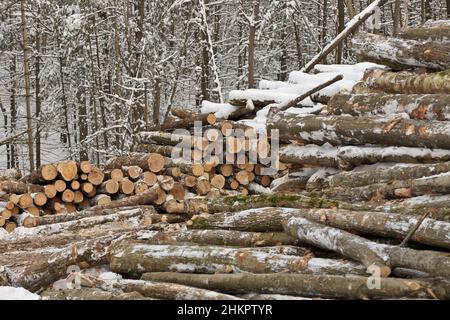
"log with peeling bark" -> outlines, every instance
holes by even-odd
[[[333,146],[376,144],[388,146],[399,146],[433,148],[450,149],[450,125],[444,121],[430,121],[424,122],[416,120],[411,120],[400,117],[391,118],[381,117],[319,116],[307,116],[278,112],[272,108],[268,115],[267,126],[268,130],[278,129],[280,140],[286,142],[295,141],[322,145],[329,142]]]
[[[309,255],[301,256],[284,255],[271,252],[267,253],[257,248],[235,248],[211,246],[199,246],[132,244],[117,250],[118,254],[112,257],[110,266],[112,271],[137,277],[146,272],[171,271],[201,273],[227,273],[243,271],[255,273],[290,272],[341,274],[364,274],[365,268],[356,263],[322,258],[313,258]]]
[[[410,27],[402,29],[398,34],[398,36],[404,39],[415,40],[429,40],[445,42],[450,42],[450,20],[439,20],[441,21],[426,22],[423,26],[415,27]]]
[[[406,113],[413,119],[422,120],[435,120],[446,121],[450,120],[450,95],[446,94],[383,94],[378,93],[366,94],[343,94],[334,95],[329,101],[327,107],[327,113],[333,115],[347,114],[358,117],[363,116]]]
[[[357,85],[354,89],[354,93],[363,93],[374,90],[380,92],[395,94],[448,94],[450,91],[450,70],[443,71],[435,73],[427,73],[417,74],[406,72],[391,72],[380,70],[368,70],[364,76],[364,79],[361,86]]]
[[[285,245],[293,245],[297,243],[296,239],[283,232],[270,232],[266,233],[250,232],[245,232],[229,230],[180,230],[172,232],[160,231],[150,231],[144,232],[139,236],[139,240],[145,240],[145,243],[156,244],[167,244],[194,243],[200,245],[207,245],[245,247],[259,247]]]
[[[137,292],[146,297],[150,297],[158,299],[173,300],[242,300],[242,299],[229,295],[204,289],[177,284],[140,280],[121,280],[112,286],[125,292]]]
[[[428,280],[410,280],[391,278],[380,278],[380,286],[370,286],[366,284],[371,283],[370,278],[359,276],[352,276],[297,274],[282,273],[278,274],[253,274],[249,273],[231,274],[216,274],[212,275],[202,274],[186,274],[171,272],[144,273],[141,279],[148,281],[156,281],[182,284],[232,294],[246,293],[250,292],[259,293],[293,295],[309,297],[361,299],[411,298],[448,299],[450,295],[450,282],[443,280],[438,281]]]
[[[444,70],[450,68],[450,42],[408,40],[387,37],[380,35],[365,33],[360,33],[352,39],[352,49],[360,61],[368,61],[388,66],[395,70],[403,70],[418,67],[426,68],[432,70]]]
[[[283,231],[282,222],[291,217],[299,217],[326,224],[333,227],[369,235],[403,239],[416,224],[419,218],[417,215],[413,215],[368,211],[357,211],[340,208],[321,208],[295,208],[261,208],[232,213],[215,214],[208,217],[197,216],[188,227],[192,229],[215,229],[237,230],[247,232],[276,232]],[[450,223],[436,220],[430,218],[424,220],[421,226],[413,235],[412,241],[446,249],[450,248],[450,241],[447,237],[450,231]]]
[[[372,168],[366,167],[357,167],[352,171],[342,172],[329,176],[325,185],[332,188],[341,187],[346,187],[351,188],[363,186],[380,183],[388,183],[397,180],[406,180],[432,176],[450,171],[450,162],[443,162],[445,163],[427,164],[403,164],[389,165],[389,167],[376,167]]]

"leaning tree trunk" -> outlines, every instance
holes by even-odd
[[[355,276],[317,275],[289,274],[250,274],[252,273],[203,275],[172,273],[158,273],[147,273],[142,276],[142,280],[176,283],[233,294],[251,292],[260,293],[294,295],[310,297],[337,298],[357,299],[410,298],[450,299],[450,284],[446,281],[405,280],[392,278],[380,278],[380,287],[374,286],[374,288],[369,287],[370,279],[365,277]]]
[[[191,246],[133,244],[125,247],[116,255],[112,257],[110,266],[112,271],[136,277],[141,275],[145,272],[165,272],[170,271],[200,273],[226,273],[237,272],[266,273],[291,272],[310,273],[346,274],[364,274],[365,268],[355,263],[323,258],[311,258],[310,255],[298,256],[280,254],[272,252],[266,252],[257,248],[250,249],[246,248],[234,248],[210,246]]]
[[[431,94],[426,95],[416,94],[381,94],[377,93],[371,94],[344,94],[338,94],[333,96],[328,103],[327,110],[328,114],[335,115],[347,114],[358,117],[363,116],[394,114],[407,113],[412,119],[423,120],[435,120],[446,121],[450,120],[450,94],[444,94],[435,95]]]
[[[402,70],[417,67],[421,67],[433,70],[444,70],[450,68],[450,43],[434,41],[427,41],[407,40],[366,33],[360,33],[352,39],[353,50],[360,61],[368,61],[385,65],[390,67],[395,70]]]
[[[450,258],[443,253],[431,251],[415,250],[398,246],[385,245],[370,241],[342,230],[334,228],[302,218],[298,218],[294,217],[284,221],[284,227],[287,232],[292,235],[297,235],[300,241],[325,249],[337,252],[348,257],[361,262],[368,267],[368,272],[374,272],[370,268],[376,267],[380,277],[385,277],[389,276],[391,269],[396,267],[405,268],[422,271],[436,276],[440,276],[448,278],[450,275]]]
[[[364,80],[365,81],[354,87],[353,93],[364,93],[368,91],[378,91],[395,94],[406,94],[410,93],[415,94],[448,94],[450,91],[450,70],[448,70],[436,73],[427,73],[419,74],[404,72],[389,72],[381,70],[370,70],[365,73]]]
[[[392,119],[387,119],[384,117],[363,117],[335,116],[307,116],[292,114],[284,112],[277,112],[273,107],[268,115],[267,126],[268,130],[278,129],[280,139],[284,142],[297,141],[303,143],[322,144],[329,143],[334,146],[349,145],[354,145],[377,144],[389,146],[400,146],[434,148],[450,149],[450,127],[446,122],[438,121],[431,121],[423,122],[415,120],[410,120],[399,117]]]

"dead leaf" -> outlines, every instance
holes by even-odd
[[[420,120],[426,120],[426,115],[428,111],[429,106],[425,105],[422,105],[420,106],[414,110],[413,111],[411,114],[413,118]]]
[[[415,126],[413,125],[409,125],[406,130],[405,135],[408,136],[415,134]]]
[[[391,121],[386,125],[384,129],[384,133],[388,133],[389,132],[398,124],[402,121],[402,117],[397,117]]]
[[[427,134],[428,128],[426,127],[420,127],[418,131],[420,136],[425,136]]]

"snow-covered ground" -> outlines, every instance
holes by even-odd
[[[40,300],[40,296],[29,291],[23,288],[17,288],[6,286],[0,286],[0,300]]]

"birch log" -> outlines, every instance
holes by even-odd
[[[365,268],[355,263],[329,259],[313,258],[309,255],[301,256],[284,255],[271,252],[267,253],[258,249],[220,247],[212,246],[189,246],[133,244],[125,247],[112,257],[110,266],[112,271],[136,277],[141,275],[145,272],[162,272],[169,271],[199,273],[229,273],[242,271],[256,273],[295,272],[308,273],[349,274],[364,274]]]

